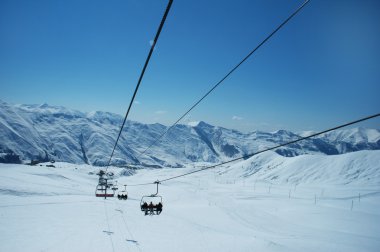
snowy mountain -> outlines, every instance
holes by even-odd
[[[28,160],[51,160],[98,165],[106,164],[110,155],[123,118],[119,115],[106,112],[94,112],[86,113],[57,106],[51,106],[47,104],[37,105],[13,105],[0,100],[0,162],[18,162]],[[132,121],[127,121],[112,161],[114,165],[138,164],[159,167],[165,166],[174,167],[181,167],[186,164],[194,162],[202,162],[215,163],[237,157],[292,140],[298,139],[301,135],[285,130],[281,130],[271,133],[258,131],[246,133],[211,125],[201,122],[191,125],[177,125],[155,146],[150,149],[143,155],[140,154],[159,136],[168,128],[160,124],[144,124]],[[320,153],[329,155],[338,154],[361,150],[371,150],[380,149],[380,131],[376,129],[357,128],[331,132],[320,137],[303,141],[275,151],[282,156],[295,156],[306,154]]]

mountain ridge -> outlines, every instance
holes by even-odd
[[[58,106],[51,106],[45,103],[40,105],[13,105],[0,100],[0,162],[16,161],[37,160],[45,161],[52,160],[74,163],[85,163],[102,166],[107,163],[120,127],[123,117],[114,113],[98,111],[87,113]],[[167,130],[167,126],[158,123],[152,124],[145,124],[128,120],[122,134],[111,163],[115,165],[123,165],[134,164],[157,167],[182,167],[186,164],[196,162],[218,163],[249,154],[270,147],[300,138],[302,134],[298,134],[287,130],[280,130],[273,132],[254,131],[247,133],[212,125],[202,121],[191,125],[180,124],[173,127],[159,143],[151,148],[144,155],[140,154],[158,137]],[[376,129],[355,128],[330,132],[318,137],[277,149],[277,153],[283,156],[296,156],[304,154],[322,153],[328,155],[340,154],[362,150],[380,150],[380,131]]]

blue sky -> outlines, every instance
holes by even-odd
[[[245,131],[287,129],[296,131],[303,130],[320,130],[375,113],[380,112],[380,27],[380,1],[344,1],[312,0],[304,9],[191,113],[183,123],[202,120],[212,124]],[[124,115],[150,46],[149,41],[153,39],[167,2],[159,0],[124,0],[114,1],[82,0],[78,1],[66,0],[0,0],[0,99],[12,103],[38,104],[43,103],[64,106],[83,111],[103,110]],[[294,0],[227,0],[191,1],[175,0],[143,80],[129,119],[149,123],[157,122],[170,125],[303,2]],[[358,126],[379,128],[380,119],[376,119]]]

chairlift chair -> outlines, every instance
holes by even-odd
[[[105,184],[99,184],[96,186],[95,195],[97,197],[114,197],[114,191],[112,191],[109,185]]]
[[[162,201],[162,196],[158,195],[158,184],[161,182],[157,181],[155,182],[157,185],[157,190],[155,194],[147,195],[143,196],[141,199],[140,204],[140,208],[145,214],[146,215],[159,215],[162,211],[163,206]]]
[[[147,214],[154,215],[159,215],[162,211],[162,206],[163,208],[162,201],[162,196],[156,195],[152,194],[154,195],[149,195],[143,196],[140,202],[140,205],[141,211],[145,212],[145,215],[149,215]]]
[[[124,190],[123,190],[117,194],[119,195],[117,196],[119,200],[127,200],[128,196],[128,194],[126,190],[126,186],[128,185],[124,185]]]

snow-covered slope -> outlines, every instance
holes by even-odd
[[[277,184],[316,184],[321,183],[344,184],[357,184],[361,185],[365,184],[380,185],[380,150],[373,150],[371,151],[361,151],[337,155],[302,155],[294,157],[284,157],[274,152],[269,152],[254,156],[231,166],[223,171],[223,176],[238,178],[247,178],[249,179],[253,177],[257,180],[263,180]]]
[[[98,165],[103,165],[108,161],[123,118],[119,115],[106,112],[96,112],[86,113],[57,106],[51,106],[46,104],[38,105],[12,105],[0,100],[0,162],[16,162],[20,160],[51,160]],[[145,155],[140,155],[150,144],[168,128],[164,125],[158,124],[144,124],[131,121],[127,121],[112,163],[117,165],[134,164],[143,164],[153,166],[168,166],[179,167],[194,162],[202,162],[215,163],[231,159],[288,141],[298,139],[300,135],[284,130],[269,133],[257,131],[249,133],[243,133],[238,131],[210,125],[204,122],[191,125],[177,125],[155,146],[150,149]],[[308,140],[279,149],[276,152],[283,156],[295,156],[309,153],[338,154],[355,151],[380,149],[380,131],[376,129],[368,129],[358,128],[338,131],[327,134],[319,138]]]
[[[271,252],[300,251],[355,251],[374,252],[380,249],[380,168],[380,151],[360,151],[341,155],[305,155],[294,157],[284,157],[274,153],[258,155],[229,167],[218,168],[163,182],[159,188],[159,193],[163,198],[163,212],[158,216],[144,216],[139,206],[141,197],[155,192],[155,185],[139,186],[127,186],[129,198],[125,200],[96,198],[94,194],[97,177],[94,173],[95,167],[88,165],[78,165],[56,162],[53,167],[47,167],[48,163],[32,166],[16,164],[0,164],[0,251],[70,251],[74,252],[85,251],[175,251],[188,252],[267,251]],[[131,176],[120,176],[126,169],[110,167],[117,177],[119,186],[152,182],[192,171],[192,167],[177,169],[143,169]]]

